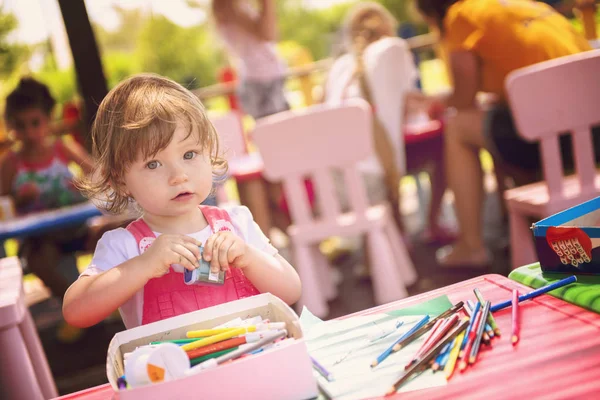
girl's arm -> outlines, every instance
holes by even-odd
[[[260,292],[269,292],[278,297],[287,303],[292,304],[299,300],[301,290],[301,284],[300,279],[294,268],[282,257],[278,254],[272,255],[247,242],[241,237],[230,231],[222,231],[210,236],[204,246],[203,258],[210,263],[212,271],[226,270],[231,267],[243,269],[245,275]]]
[[[278,297],[288,304],[293,304],[299,300],[301,292],[301,281],[295,269],[279,254],[272,256],[249,245],[248,253],[249,259],[248,265],[244,270],[245,275],[261,293],[268,292]]]
[[[62,141],[62,147],[66,156],[68,160],[74,162],[80,166],[86,175],[92,172],[94,165],[91,157],[84,148],[74,141]]]
[[[200,242],[188,236],[163,234],[159,236],[145,252],[111,268],[97,275],[80,277],[66,292],[63,303],[63,316],[68,323],[80,327],[88,327],[101,321],[124,304],[136,293],[143,288],[149,279],[162,276],[169,271],[171,265],[177,263],[189,270],[196,268],[200,254],[198,248]],[[96,247],[95,257],[101,254],[100,259],[107,254],[117,250],[111,245],[111,239],[105,239],[108,243],[102,244],[104,236]],[[116,245],[124,245],[123,238],[112,237]]]
[[[70,286],[65,295],[63,303],[63,316],[69,324],[83,328],[94,325],[102,321],[139,291],[151,277],[148,272],[152,270],[148,268],[140,257],[135,257],[105,272],[92,276],[82,276]]]
[[[0,196],[7,196],[12,194],[12,186],[13,182],[16,172],[15,163],[9,155],[5,155],[0,162]]]
[[[479,90],[480,82],[480,67],[478,57],[473,53],[469,51],[458,51],[450,53],[450,68],[453,79],[453,91],[450,95],[435,99],[446,107],[452,107],[458,109],[468,109],[476,106],[476,97]]]

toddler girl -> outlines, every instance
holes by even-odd
[[[204,107],[194,95],[177,83],[155,75],[139,75],[128,79],[114,88],[100,104],[92,133],[94,153],[98,161],[95,178],[81,183],[88,197],[104,199],[104,207],[110,212],[121,212],[134,202],[143,215],[125,229],[121,228],[105,233],[98,243],[91,264],[68,290],[62,309],[66,320],[74,325],[84,327],[98,323],[119,307],[125,326],[129,328],[264,292],[270,292],[290,304],[297,301],[301,290],[299,277],[291,265],[279,255],[257,226],[247,208],[235,207],[229,210],[199,205],[210,194],[214,175],[222,175],[226,170],[226,163],[219,155],[217,134],[207,117]],[[227,271],[224,285],[197,284],[185,285],[183,271],[198,269],[201,258],[210,263],[211,272]],[[198,247],[204,243],[203,255]]]

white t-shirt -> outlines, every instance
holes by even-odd
[[[127,229],[119,228],[105,233],[98,242],[91,263],[81,275],[86,276],[91,276],[99,274],[119,265],[139,255],[139,248],[133,235]],[[226,209],[231,219],[236,232],[249,244],[273,256],[279,252],[270,243],[268,239],[254,221],[251,213],[246,206],[236,206]],[[141,325],[143,310],[143,288],[119,308],[120,314],[127,329]],[[213,234],[212,229],[208,226],[202,230],[188,235],[203,243]],[[176,272],[183,273],[183,267],[179,265],[172,265]],[[161,232],[154,232],[158,238]]]
[[[402,129],[404,110],[404,97],[406,92],[416,88],[416,83],[418,75],[413,56],[407,44],[403,39],[395,37],[386,37],[371,44],[364,50],[363,57],[367,81],[372,93],[375,108],[375,112],[388,134],[396,152],[397,163],[400,173],[406,173],[406,161]],[[333,105],[341,105],[345,99],[359,97],[363,97],[358,82],[351,82],[356,66],[354,54],[345,54],[337,59],[331,67],[325,87],[325,103]],[[383,175],[383,170],[375,154],[363,162],[358,166],[363,173]]]

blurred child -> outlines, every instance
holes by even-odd
[[[259,9],[253,8],[248,0],[212,0],[212,8],[217,30],[224,41],[228,49],[239,61],[239,69],[238,73],[240,82],[238,93],[243,110],[256,119],[287,110],[289,107],[284,94],[284,87],[286,67],[276,53],[274,44],[277,34],[277,26],[274,0],[258,0]]]
[[[58,208],[86,200],[74,186],[73,181],[74,176],[67,166],[71,161],[79,165],[84,173],[90,171],[92,167],[91,159],[84,149],[75,142],[68,142],[55,137],[51,133],[51,116],[55,103],[47,87],[43,84],[31,78],[23,78],[17,87],[6,99],[5,117],[8,127],[14,131],[16,144],[0,161],[0,169],[1,195],[12,197],[16,212],[21,214]],[[27,267],[41,279],[56,297],[62,299],[70,283],[57,269],[61,255],[84,249],[86,239],[86,226],[82,225],[71,229],[64,229],[41,236],[29,237],[22,241],[20,248],[21,256],[25,259]]]
[[[199,100],[187,90],[173,81],[154,75],[138,75],[123,82],[114,88],[101,103],[92,131],[94,154],[99,163],[93,180],[84,180],[82,185],[91,198],[108,198],[106,210],[118,213],[134,202],[142,212],[142,217],[127,227],[106,232],[98,243],[91,264],[68,290],[63,307],[64,319],[77,326],[86,327],[98,323],[118,308],[127,329],[181,314],[269,291],[290,304],[296,302],[300,294],[300,280],[294,269],[269,242],[254,221],[249,209],[239,206],[228,210],[198,205],[211,193],[213,176],[225,174],[227,162],[219,157],[218,136]],[[197,269],[202,258],[208,262],[212,272],[226,271],[227,277],[222,287],[200,284],[185,285],[183,271]],[[204,243],[203,255],[198,249]]]
[[[447,185],[443,169],[444,158],[442,138],[427,142],[423,145],[424,149],[412,147],[413,153],[407,159],[403,130],[406,123],[408,95],[416,93],[418,75],[413,56],[405,40],[395,36],[397,21],[381,4],[370,2],[358,2],[348,13],[345,20],[344,40],[350,52],[336,59],[332,66],[326,82],[325,102],[333,105],[342,104],[347,98],[358,97],[365,98],[372,103],[376,117],[384,128],[391,153],[391,162],[385,162],[383,152],[376,147],[375,155],[361,163],[360,167],[368,192],[370,204],[375,204],[389,199],[394,206],[396,220],[402,226],[397,195],[400,178],[407,171],[430,170],[432,192],[428,215],[428,224],[424,236],[427,241],[447,241],[450,235],[439,222],[442,200]],[[371,98],[369,99],[361,86],[361,77],[365,78]],[[390,165],[395,171],[389,172]]]

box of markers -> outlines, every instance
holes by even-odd
[[[116,334],[109,345],[107,357],[107,377],[115,392],[115,398],[124,400],[137,399],[233,399],[237,398],[254,399],[308,399],[317,397],[318,392],[310,358],[297,315],[286,303],[268,293],[255,296],[186,314],[127,330]],[[132,354],[153,343],[185,338],[188,332],[212,329],[237,320],[257,319],[265,320],[269,323],[284,323],[288,338],[283,346],[272,346],[262,351],[220,364],[213,368],[203,369],[199,372],[170,379],[153,381],[147,384],[123,387],[119,382],[125,374],[125,359]],[[148,371],[140,371],[145,375]]]
[[[600,274],[600,196],[551,216],[533,224],[532,228],[534,236],[537,254],[543,272]]]

